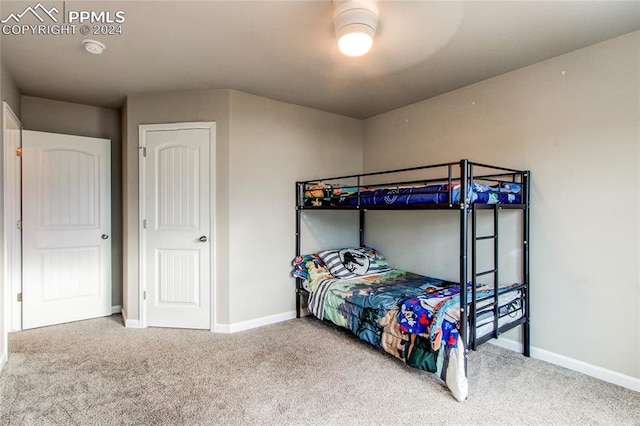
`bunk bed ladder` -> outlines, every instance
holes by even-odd
[[[459,275],[460,291],[460,336],[462,341],[465,346],[464,351],[464,362],[465,376],[467,373],[467,366],[469,346],[469,336],[468,334],[470,317],[468,311],[468,288],[466,284],[468,281],[468,220],[467,213],[469,205],[467,201],[467,185],[461,183],[460,188],[459,206],[460,208],[460,246],[459,244],[460,254],[459,265],[460,271]],[[460,182],[465,183],[472,178],[473,171],[467,159],[460,160]],[[449,168],[449,174],[451,178],[451,168]],[[472,294],[476,293],[472,291]]]
[[[471,349],[476,350],[477,346],[476,338],[477,326],[477,298],[476,289],[478,285],[478,277],[493,274],[494,300],[490,306],[493,308],[493,337],[497,339],[499,332],[499,314],[498,291],[499,276],[498,259],[498,243],[499,239],[498,234],[498,212],[499,208],[496,203],[490,207],[493,217],[493,234],[478,236],[477,215],[478,210],[473,203],[471,212],[472,218],[472,285],[470,315],[470,329],[471,335],[469,340]],[[477,264],[478,250],[477,243],[480,241],[493,241],[493,269],[486,270],[479,272]]]
[[[303,193],[303,184],[300,182],[296,182],[296,213],[295,232],[296,244],[295,242],[296,251],[295,256],[299,256],[301,253],[301,220],[303,201],[304,194]],[[301,318],[301,298],[304,292],[303,281],[300,277],[296,277],[296,288],[295,292],[296,300],[296,318]]]
[[[531,171],[526,170],[523,174],[524,197],[523,228],[523,280],[525,287],[525,315],[526,319],[524,325],[524,332],[523,353],[526,357],[530,357],[530,208],[531,186]]]

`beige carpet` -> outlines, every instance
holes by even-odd
[[[434,375],[409,368],[392,358],[312,318],[295,320],[229,335],[201,331],[166,329],[124,329],[119,315],[105,318],[50,327],[10,334],[10,359],[0,375],[0,425],[107,425],[130,424],[158,425],[239,424],[316,424],[320,425],[369,424],[397,425],[402,424],[640,424],[640,394],[487,344],[469,356],[470,393],[466,402],[457,402]]]

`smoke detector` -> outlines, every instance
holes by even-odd
[[[90,39],[83,39],[82,42],[86,51],[92,54],[99,55],[103,53],[103,52],[106,48],[105,44],[102,43],[98,41]]]

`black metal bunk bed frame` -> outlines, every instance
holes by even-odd
[[[519,325],[523,325],[523,354],[530,357],[530,317],[529,313],[530,255],[530,171],[513,169],[472,162],[466,159],[456,162],[446,163],[378,172],[367,173],[296,182],[296,256],[301,255],[301,217],[304,210],[359,210],[359,234],[360,246],[364,246],[365,214],[367,210],[458,210],[460,215],[460,240],[459,283],[469,283],[469,222],[471,222],[471,282],[473,291],[469,292],[468,286],[460,285],[460,335],[465,345],[465,366],[469,349],[476,350],[477,346]],[[522,282],[509,291],[523,291],[524,313],[518,320],[499,326],[500,318],[498,296],[499,277],[498,264],[498,212],[503,209],[522,210]],[[433,169],[446,167],[447,177],[380,184],[372,185],[376,187],[444,182],[448,183],[448,202],[442,203],[387,205],[361,204],[361,178]],[[460,185],[459,202],[452,202],[451,188],[453,183],[461,182],[473,183],[474,179],[493,182],[503,182],[508,179],[512,182],[521,184],[521,202],[517,204],[484,204],[468,202],[468,185]],[[345,180],[356,179],[357,195],[357,203],[351,205],[311,206],[305,205],[304,192],[308,185],[325,181]],[[478,277],[493,274],[495,300],[487,307],[480,310],[476,310],[477,298],[476,289]],[[493,269],[478,272],[476,263],[478,253],[477,242],[484,240],[493,240]],[[478,210],[493,210],[493,234],[478,236],[477,215]],[[493,331],[480,337],[476,336],[476,325],[478,315],[493,309]],[[301,298],[309,295],[301,278],[296,278],[296,314],[298,319],[301,314]],[[488,174],[474,175],[474,168],[488,169],[495,171]]]

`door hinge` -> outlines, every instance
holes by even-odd
[[[21,292],[17,294],[17,302],[22,302],[22,292]]]
[[[17,147],[16,150],[16,156],[18,157],[22,157],[22,147]]]
[[[146,229],[147,225],[147,220],[145,219],[143,219],[143,229]]]
[[[147,151],[146,147],[139,147],[139,149],[143,151],[142,152],[143,157],[146,157],[147,155]]]
[[[143,300],[146,300],[147,298],[147,292],[145,291],[143,291]]]
[[[17,222],[16,226],[18,230],[22,230],[22,221],[20,218]]]

